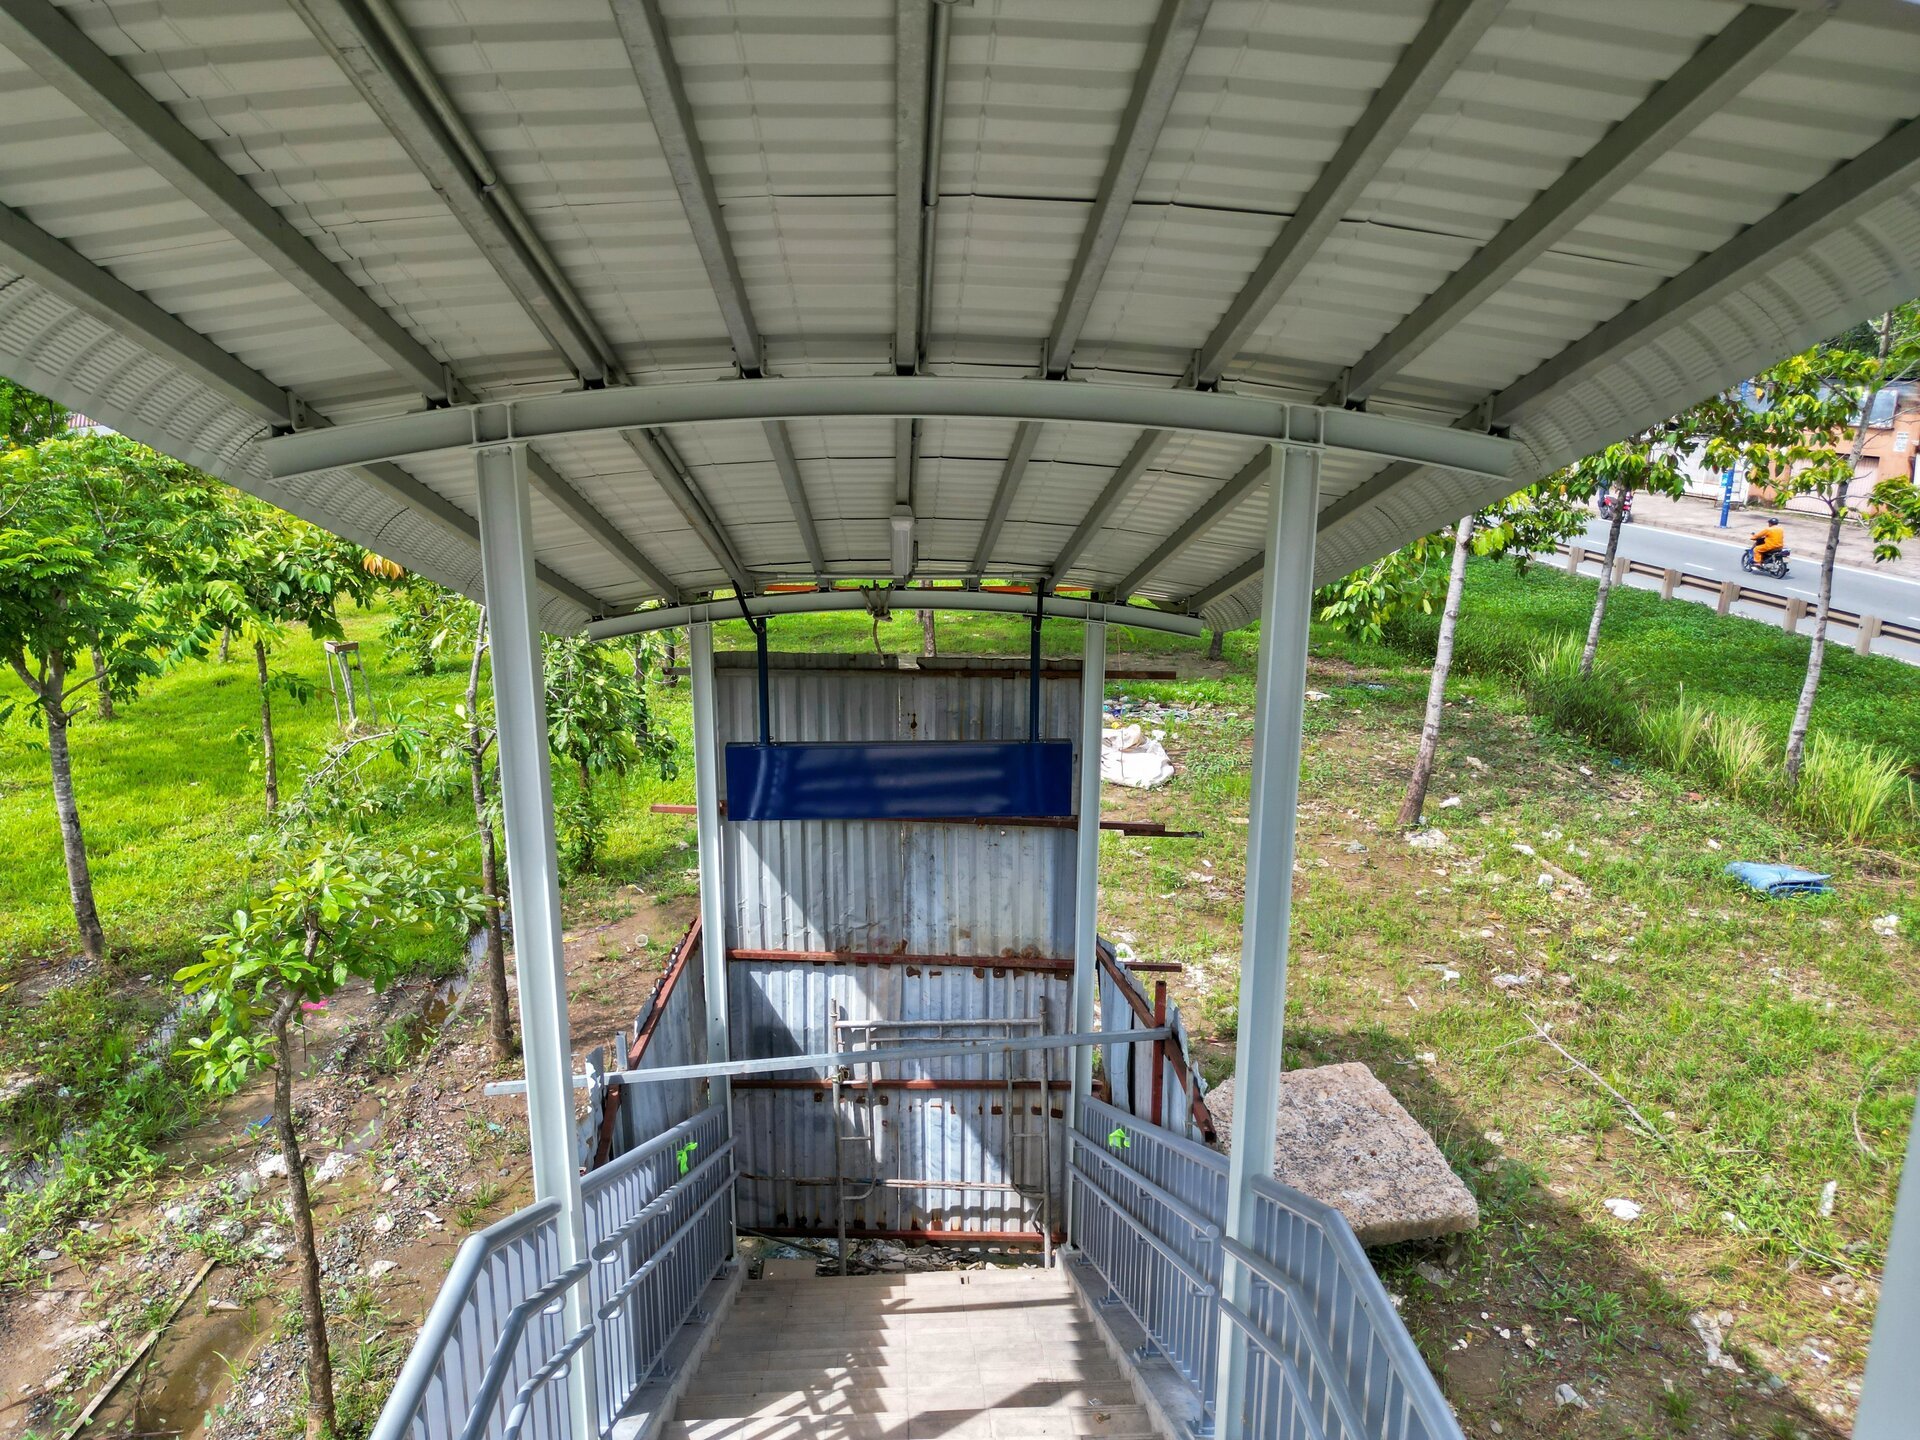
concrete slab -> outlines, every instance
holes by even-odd
[[[1341,1211],[1363,1246],[1377,1246],[1471,1230],[1479,1223],[1477,1203],[1430,1137],[1364,1064],[1355,1062],[1293,1071],[1283,1076],[1282,1099],[1276,1125],[1276,1179]],[[1220,1135],[1216,1149],[1228,1149],[1233,1109],[1234,1080],[1230,1077],[1205,1097]]]

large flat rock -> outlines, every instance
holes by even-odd
[[[1477,1203],[1430,1137],[1363,1063],[1347,1063],[1289,1072],[1283,1076],[1282,1099],[1276,1125],[1276,1179],[1341,1211],[1363,1246],[1376,1246],[1470,1230],[1479,1223]],[[1234,1103],[1234,1080],[1230,1077],[1205,1097],[1221,1138],[1215,1148],[1228,1150]]]

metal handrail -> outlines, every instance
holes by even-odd
[[[711,1168],[730,1155],[735,1147],[735,1140],[730,1137],[714,1148],[710,1155],[686,1174],[677,1179],[596,1247],[590,1258],[599,1263],[609,1263],[617,1257],[615,1252],[647,1222],[672,1205],[675,1198],[710,1172]],[[677,1138],[678,1132],[669,1132],[669,1138]],[[671,1241],[661,1248],[670,1248]]]
[[[1428,1373],[1428,1368],[1390,1303],[1346,1218],[1333,1207],[1271,1179],[1256,1176],[1251,1183],[1255,1195],[1292,1210],[1318,1227],[1324,1240],[1332,1247],[1337,1266],[1351,1278],[1354,1298],[1367,1315],[1376,1340],[1387,1350],[1389,1363],[1396,1372],[1407,1376]],[[1418,1386],[1408,1386],[1409,1399],[1434,1435],[1457,1433],[1457,1422],[1434,1389],[1431,1394]]]
[[[1364,1433],[1351,1396],[1340,1381],[1340,1372],[1316,1327],[1317,1319],[1296,1284],[1249,1248],[1228,1236],[1222,1242],[1224,1250],[1245,1266],[1254,1278],[1280,1295],[1290,1308],[1316,1366],[1323,1374],[1328,1395],[1351,1440],[1360,1440]],[[1300,1377],[1289,1358],[1283,1362],[1298,1384]],[[1223,1295],[1222,1310],[1234,1309]]]
[[[590,1261],[582,1260],[568,1267],[545,1285],[514,1306],[501,1326],[459,1440],[480,1440],[489,1415],[504,1385],[513,1350],[517,1346],[531,1316],[561,1304],[567,1291],[591,1271]],[[589,1324],[567,1342],[575,1349],[590,1335],[593,1327]]]
[[[659,1264],[671,1254],[674,1248],[715,1205],[729,1196],[728,1188],[721,1188],[696,1207],[693,1213],[664,1241],[655,1254],[634,1270],[596,1314],[596,1320],[605,1319],[616,1313],[622,1303]]]
[[[462,1310],[492,1253],[546,1223],[559,1221],[560,1202],[550,1198],[516,1212],[469,1236],[459,1247],[438,1295],[423,1322],[414,1346],[371,1433],[370,1440],[404,1440],[408,1428],[435,1377],[436,1370]]]
[[[1198,1272],[1182,1257],[1128,1211],[1077,1161],[1069,1161],[1072,1172],[1130,1228],[1187,1280],[1194,1293],[1203,1297],[1215,1297],[1217,1292],[1214,1284]]]
[[[500,1440],[516,1440],[531,1409],[532,1399],[541,1387],[569,1370],[572,1357],[588,1342],[595,1327],[590,1323],[575,1333],[550,1360],[525,1381],[516,1393],[513,1406],[509,1409]]]
[[[1243,1311],[1222,1295],[1218,1303],[1221,1314],[1240,1329],[1254,1345],[1283,1370],[1297,1391],[1304,1396],[1308,1391],[1308,1385],[1294,1361]],[[1296,1411],[1311,1432],[1312,1440],[1326,1440],[1325,1430],[1310,1408],[1302,1405]],[[1362,1440],[1364,1432],[1350,1428],[1346,1440]],[[1330,1382],[1327,1387],[1330,1394],[1339,1393]],[[1341,1423],[1346,1424],[1346,1416],[1343,1410]]]
[[[1071,1141],[1092,1152],[1111,1168],[1118,1170],[1125,1176],[1127,1183],[1134,1185],[1169,1210],[1204,1239],[1212,1240],[1221,1237],[1220,1225],[1196,1213],[1187,1203],[1125,1164],[1082,1132],[1077,1130],[1070,1132]]]

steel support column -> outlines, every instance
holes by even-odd
[[[1910,1433],[1915,1415],[1920,1413],[1920,1368],[1912,1363],[1920,1351],[1920,1108],[1917,1104],[1910,1131],[1904,1172],[1897,1199],[1855,1431],[1856,1440],[1893,1440]]]
[[[525,446],[515,445],[480,449],[476,459],[480,546],[491,639],[498,747],[536,1200],[560,1200],[559,1265],[564,1268],[586,1260],[587,1248],[572,1100],[572,1065],[541,649]],[[567,1377],[574,1440],[591,1440],[594,1435],[592,1346],[580,1349]],[[573,1334],[593,1321],[587,1296],[579,1285],[566,1292],[566,1329]]]
[[[1093,1031],[1098,957],[1098,878],[1100,798],[1100,756],[1104,714],[1104,677],[1106,666],[1106,624],[1092,620],[1083,625],[1075,875],[1074,967],[1071,991],[1071,1031],[1084,1033]],[[1072,1134],[1080,1106],[1091,1093],[1093,1049],[1084,1046],[1074,1050],[1067,1130]],[[1073,1236],[1073,1216],[1069,1209],[1068,1233]]]
[[[702,970],[706,996],[708,1064],[722,1064],[729,1060],[727,933],[725,908],[723,826],[719,790],[719,754],[712,628],[710,621],[688,625],[690,641],[691,724],[694,750],[694,777],[702,946]],[[728,1084],[723,1076],[714,1080],[712,1104],[728,1104]]]
[[[1319,459],[1314,452],[1275,446],[1265,573],[1255,700],[1256,727],[1251,773],[1251,798],[1235,1068],[1235,1092],[1224,1235],[1243,1244],[1251,1244],[1252,1182],[1273,1173],[1276,1115],[1279,1102],[1293,856],[1319,484]],[[1249,1343],[1235,1325],[1222,1319],[1214,1422],[1219,1440],[1238,1440],[1243,1435]],[[1228,1252],[1223,1258],[1221,1294],[1244,1312],[1252,1311],[1252,1275]]]

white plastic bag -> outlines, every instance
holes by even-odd
[[[1101,776],[1103,781],[1132,788],[1149,789],[1164,784],[1173,777],[1174,771],[1165,749],[1158,740],[1146,734],[1140,725],[1128,725],[1117,729],[1108,729],[1103,732],[1101,750]]]

